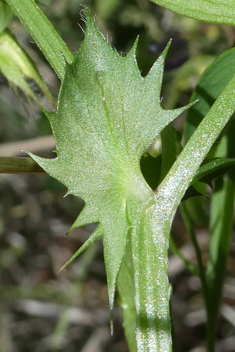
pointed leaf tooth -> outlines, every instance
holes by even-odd
[[[50,112],[45,109],[43,109],[43,112],[46,116],[50,124],[54,138],[57,139],[54,137],[56,137],[54,133],[53,120],[55,118],[56,114],[56,112]],[[58,97],[57,106],[57,110],[58,108],[58,103],[59,99]]]
[[[44,108],[42,110],[45,115],[48,119],[50,121],[54,115],[54,113],[52,112],[50,112]]]
[[[126,54],[125,58],[127,61],[127,63],[129,70],[132,68],[134,69],[134,73],[142,78],[141,73],[139,69],[138,64],[136,58],[136,52],[139,40],[139,36],[138,35],[131,49],[127,55]]]
[[[107,275],[107,279],[109,300],[109,304],[111,316],[112,318],[115,293],[116,282],[117,278],[125,251],[126,244],[128,232],[130,225],[127,218],[126,210],[121,212],[118,208],[110,212],[109,220],[101,224],[105,230],[103,234],[104,254],[105,264]],[[112,320],[111,322],[111,328],[112,326]]]
[[[172,39],[170,39],[167,44],[165,48],[161,54],[158,59],[161,57],[165,58],[164,59],[164,62],[167,55],[169,49],[172,42]]]
[[[164,71],[164,66],[167,53],[171,44],[171,39],[164,50],[155,62],[149,72],[145,78],[147,84],[148,84],[154,87],[154,90],[156,90],[156,99],[159,99],[159,105],[160,103],[160,96],[162,87],[162,83]]]
[[[108,256],[112,253],[108,253],[110,248],[111,243],[107,244],[105,240],[105,238],[103,238],[104,248],[104,254],[105,262],[107,277],[108,293],[109,299],[110,319],[110,326],[111,334],[113,334],[113,310],[115,294],[117,278],[122,262],[123,257],[125,252],[126,242],[124,243],[122,256],[120,254],[118,260],[115,261],[115,254],[113,253],[112,262],[111,264],[108,258]],[[113,252],[116,250],[115,249],[115,243],[113,247]],[[127,230],[126,232],[126,241],[127,239]],[[116,266],[115,268],[115,263],[116,261]]]
[[[71,257],[59,270],[57,274],[63,270],[69,264],[79,255],[85,250],[100,239],[102,236],[102,230],[101,225],[98,225],[94,232],[93,232],[85,243],[74,253]]]
[[[59,178],[60,172],[59,168],[58,171],[56,165],[57,167],[58,160],[57,158],[51,159],[46,159],[42,157],[37,156],[34,154],[28,151],[26,151],[29,156],[38,164],[50,175],[55,178]]]
[[[172,110],[165,110],[165,122],[162,127],[161,132],[162,130],[162,129],[166,127],[169,123],[173,121],[178,117],[185,111],[195,104],[198,101],[195,101],[183,107]]]
[[[69,234],[73,229],[89,224],[94,223],[95,223],[99,221],[97,212],[92,208],[88,205],[86,204],[82,210],[78,217],[68,231]]]
[[[197,102],[193,102],[181,108],[176,109],[172,110],[167,110],[161,109],[163,110],[162,115],[163,115],[163,119],[158,123],[158,132],[160,133],[163,129],[177,118],[185,111]]]
[[[68,189],[69,193],[77,196],[81,196],[80,193],[75,193],[71,191],[71,184],[74,180],[74,177],[72,180],[71,171],[72,167],[73,169],[73,165],[67,163],[67,168],[65,168],[65,161],[61,158],[59,156],[53,159],[47,159],[34,155],[33,153],[27,152],[32,158],[32,159],[40,165],[50,176],[56,179],[66,186]]]
[[[94,20],[93,19],[89,10],[87,8],[86,10],[86,26],[85,35],[85,39],[86,41],[87,37],[91,35],[92,36],[92,40],[94,40],[94,33],[99,36],[102,40],[106,42],[105,38],[101,32],[98,29],[96,25]]]
[[[125,57],[127,59],[132,59],[133,61],[133,57],[136,61],[136,52],[139,41],[139,36],[137,36],[131,49]]]

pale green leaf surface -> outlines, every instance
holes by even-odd
[[[120,55],[110,46],[99,32],[89,14],[87,18],[87,27],[84,41],[72,64],[67,64],[64,78],[60,92],[57,113],[48,115],[50,121],[57,146],[55,159],[44,159],[30,154],[36,162],[52,176],[67,186],[69,194],[81,197],[86,203],[85,208],[72,227],[73,228],[89,223],[98,222],[103,236],[104,248],[104,253],[107,275],[110,304],[112,310],[117,275],[119,270],[125,249],[127,233],[136,220],[136,211],[142,211],[154,198],[154,194],[145,181],[140,170],[140,159],[145,150],[154,138],[160,133],[162,129],[179,115],[185,108],[169,111],[164,110],[161,106],[160,97],[164,60],[167,50],[161,55],[145,78],[140,75],[135,56],[136,43],[128,55],[124,57]]]
[[[218,23],[231,25],[235,25],[235,4],[234,0],[196,0],[187,0],[189,1],[181,0],[150,0],[153,2],[168,9],[181,15],[202,21],[213,23]]]

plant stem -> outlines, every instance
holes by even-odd
[[[0,157],[0,173],[9,174],[17,173],[24,174],[32,174],[45,173],[45,171],[32,159],[28,157]]]
[[[117,280],[117,285],[119,296],[118,302],[122,309],[123,322],[123,326],[127,341],[130,352],[137,352],[136,337],[136,320],[135,297],[134,270],[133,265],[131,244],[130,237],[128,239],[124,256]]]
[[[172,352],[169,306],[169,299],[170,293],[168,277],[168,248],[169,232],[167,235],[164,229],[160,229],[161,225],[155,215],[157,211],[155,204],[146,209],[141,214],[135,227],[132,228],[132,247],[136,295],[135,299],[137,319],[136,340],[137,338],[137,350],[143,352]]]

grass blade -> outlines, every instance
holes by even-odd
[[[188,0],[187,2],[183,0],[151,0],[151,1],[181,15],[202,21],[213,23],[218,23],[231,25],[235,25],[235,2],[232,0],[212,0],[214,1],[208,0]]]
[[[65,61],[72,63],[73,59],[73,55],[68,48],[61,38],[52,25],[37,5],[34,0],[7,0],[7,2],[32,36],[50,64],[55,71],[60,80],[62,80],[64,76],[65,66]]]
[[[208,302],[208,322],[207,326],[208,344],[208,352],[214,351],[215,334],[221,299],[224,275],[225,269],[230,247],[231,237],[233,225],[235,188],[235,185],[232,179],[228,177],[227,179],[219,178],[215,182],[215,189],[212,196],[211,213],[211,219],[210,228],[211,232],[210,251],[210,255],[207,274],[208,276],[208,293],[209,297]]]

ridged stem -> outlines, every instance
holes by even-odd
[[[136,335],[138,352],[171,352],[172,350],[169,304],[170,291],[168,277],[168,256],[169,234],[165,229],[160,229],[161,225],[156,217],[157,207],[153,205],[143,211],[136,226],[132,230],[132,247],[134,270],[134,275],[136,295],[135,299],[137,319]]]

